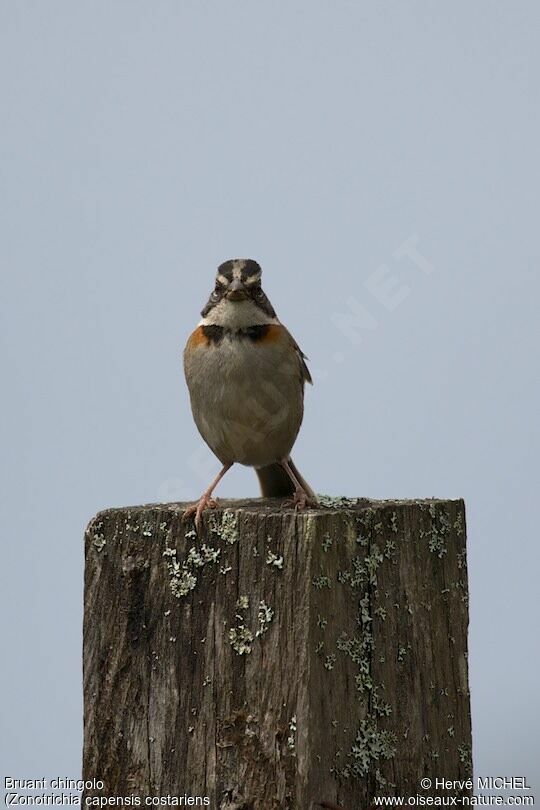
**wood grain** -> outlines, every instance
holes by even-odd
[[[86,533],[84,640],[84,779],[103,779],[105,796],[208,796],[212,808],[239,810],[324,807],[367,808],[375,795],[469,795],[466,790],[440,794],[420,789],[421,778],[464,780],[471,775],[471,731],[467,667],[468,598],[464,502],[460,501],[372,501],[329,498],[321,508],[297,515],[276,500],[226,501],[204,516],[204,536],[199,539],[182,519],[183,503],[107,510],[95,516]]]

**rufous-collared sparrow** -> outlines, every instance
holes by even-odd
[[[220,265],[217,272],[215,288],[201,314],[202,319],[188,340],[184,352],[184,367],[195,423],[204,440],[224,466],[198,502],[186,510],[186,516],[194,515],[199,530],[203,509],[216,506],[212,496],[215,487],[234,463],[255,467],[264,497],[293,497],[292,504],[301,509],[317,504],[315,494],[291,460],[290,453],[300,428],[303,416],[304,384],[312,381],[303,353],[287,329],[280,323],[272,306],[261,287],[261,268],[255,260],[234,258]]]

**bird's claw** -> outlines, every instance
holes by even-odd
[[[317,508],[318,504],[316,500],[308,495],[303,489],[297,489],[292,499],[285,501],[284,506],[286,508],[294,508],[296,512],[311,508]]]
[[[186,521],[194,516],[194,521],[197,534],[201,535],[202,523],[202,515],[205,509],[208,508],[213,509],[217,507],[217,501],[210,496],[205,494],[203,494],[200,499],[185,510],[181,520]]]

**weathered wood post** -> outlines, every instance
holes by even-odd
[[[183,504],[155,505],[103,511],[89,525],[86,536],[84,644],[84,779],[102,779],[105,787],[95,795],[157,797],[198,797],[217,810],[265,810],[338,805],[350,810],[367,808],[375,795],[465,795],[466,788],[447,793],[421,788],[421,779],[466,780],[471,774],[471,735],[467,667],[468,596],[464,505],[462,501],[422,501],[384,502],[325,498],[319,510],[296,514],[272,500],[222,502],[218,510],[206,513],[203,539],[182,521]]]

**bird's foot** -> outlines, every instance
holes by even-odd
[[[202,515],[205,509],[208,508],[213,509],[217,507],[217,501],[211,497],[208,493],[204,493],[198,501],[187,508],[184,512],[182,519],[183,521],[187,521],[194,516],[194,521],[197,532],[199,535],[201,533],[202,521]]]
[[[284,505],[287,508],[293,508],[297,511],[302,511],[306,509],[319,507],[316,499],[309,496],[307,492],[303,489],[300,488],[296,490],[292,499],[285,502]]]

